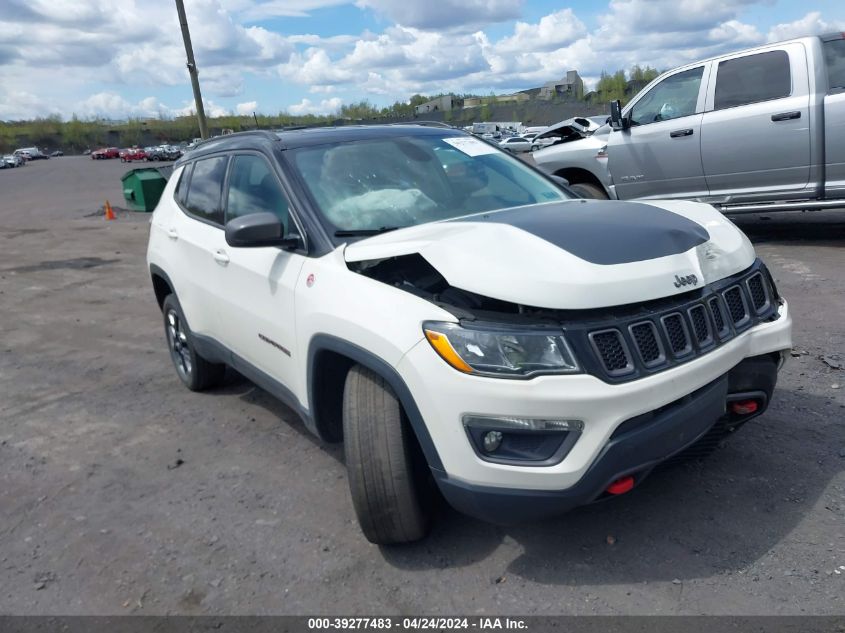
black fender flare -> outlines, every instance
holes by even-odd
[[[380,375],[390,386],[400,401],[430,468],[443,470],[443,464],[413,396],[405,381],[393,366],[371,352],[359,346],[334,336],[326,334],[315,334],[309,344],[307,362],[307,390],[309,401],[309,408],[313,408],[316,389],[314,371],[316,355],[323,351],[330,351],[346,357]]]

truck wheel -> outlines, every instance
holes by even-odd
[[[434,490],[424,459],[398,399],[382,377],[362,366],[353,366],[347,375],[343,400],[344,449],[352,500],[363,533],[371,543],[383,545],[411,542],[423,538],[429,529],[433,512]]]
[[[193,345],[192,336],[177,299],[174,294],[170,294],[165,299],[162,306],[166,336],[171,357],[179,377],[188,389],[195,391],[202,391],[220,383],[225,373],[225,364],[210,363],[197,353]]]
[[[610,199],[605,190],[598,186],[590,183],[577,183],[570,185],[570,189],[583,198],[592,199]]]

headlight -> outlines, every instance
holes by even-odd
[[[470,329],[454,323],[426,322],[423,327],[426,338],[438,354],[455,369],[466,373],[504,377],[524,377],[544,373],[578,373],[580,369],[562,333],[553,331]]]

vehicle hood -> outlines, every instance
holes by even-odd
[[[665,201],[633,202],[589,200],[576,200],[511,208],[401,229],[348,244],[343,252],[346,262],[369,262],[418,253],[454,287],[491,298],[539,308],[560,309],[588,309],[637,303],[687,292],[745,269],[756,259],[752,245],[742,232],[711,206],[687,201]]]
[[[600,126],[594,122],[582,117],[573,117],[550,126],[538,134],[534,140],[544,138],[561,137],[560,142],[567,142],[588,137],[596,131]]]

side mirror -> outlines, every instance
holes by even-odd
[[[230,246],[243,248],[275,246],[288,249],[297,247],[301,240],[299,235],[295,234],[284,235],[282,222],[275,214],[267,212],[260,212],[246,215],[232,219],[225,225],[225,240]]]
[[[561,176],[555,175],[550,175],[548,176],[560,186],[568,188],[570,185],[569,181],[565,178]]]
[[[630,120],[622,115],[622,108],[620,100],[615,100],[610,103],[610,121],[612,129],[617,130],[625,130],[630,128]]]

